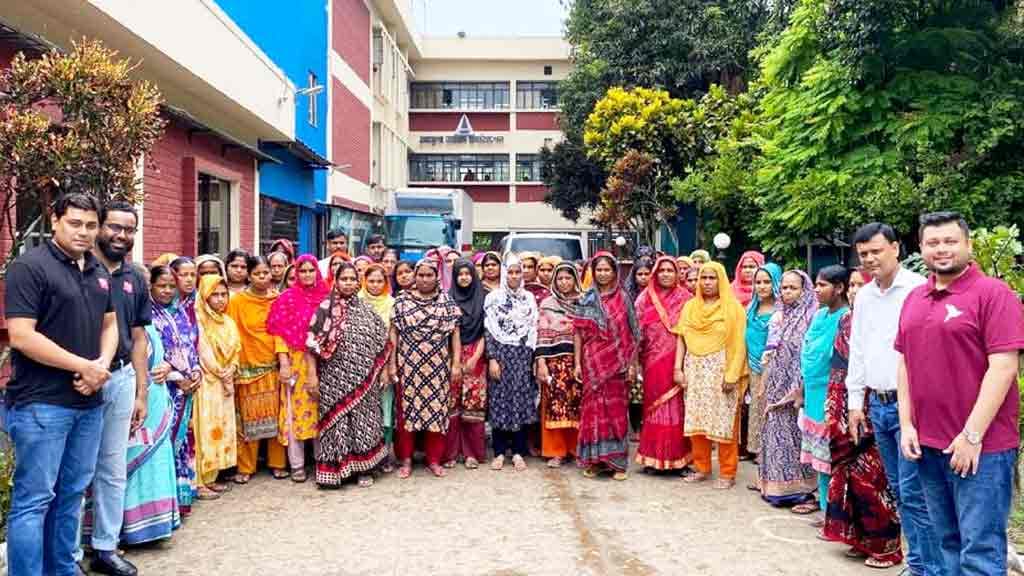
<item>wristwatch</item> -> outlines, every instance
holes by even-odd
[[[973,446],[979,446],[982,442],[982,436],[980,433],[971,431],[965,428],[962,433],[962,434],[969,444]]]

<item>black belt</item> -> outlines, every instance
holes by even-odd
[[[876,391],[878,390],[870,390],[870,395],[876,399],[881,404],[895,404],[898,400],[898,395],[896,390],[886,391]]]
[[[110,372],[114,372],[124,368],[131,365],[130,360],[116,359],[111,362],[109,369]]]

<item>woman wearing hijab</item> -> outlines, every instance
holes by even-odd
[[[480,461],[486,458],[485,420],[487,405],[487,390],[485,350],[484,290],[471,260],[461,259],[455,261],[452,272],[453,278],[450,296],[460,309],[459,333],[461,346],[462,376],[460,381],[453,379],[450,401],[451,406],[445,460],[445,467],[453,467],[456,461],[462,457],[467,469],[477,469]]]
[[[505,260],[502,272],[502,287],[488,294],[484,306],[490,382],[488,390],[488,412],[492,430],[492,442],[495,456],[491,466],[492,470],[502,470],[507,450],[511,450],[515,471],[526,470],[524,456],[528,454],[526,427],[538,420],[536,406],[537,392],[532,373],[532,361],[537,339],[537,313],[536,298],[523,287],[522,263],[516,255],[508,254]]]
[[[798,424],[798,411],[802,403],[801,354],[805,335],[818,306],[811,279],[802,270],[790,270],[783,275],[780,288],[781,308],[771,319],[765,355],[762,361],[764,369],[762,380],[766,406],[766,412],[762,430],[760,462],[760,478],[762,498],[775,506],[789,507],[810,501],[816,486],[815,475],[809,466],[800,463],[801,433]],[[816,504],[798,509],[802,513],[810,513],[818,509]]]
[[[749,395],[750,399],[747,444],[746,448],[749,453],[756,455],[761,451],[761,430],[766,407],[761,380],[763,369],[761,361],[764,353],[771,319],[781,304],[779,290],[783,271],[777,264],[769,263],[755,272],[753,297],[747,309],[746,344],[750,374]],[[749,486],[752,490],[760,491],[760,486],[755,483]]]
[[[395,300],[391,295],[390,285],[385,266],[375,263],[368,267],[363,277],[359,297],[369,305],[390,330]],[[390,374],[382,376],[384,385],[380,397],[384,441],[387,455],[387,459],[382,467],[382,472],[389,473],[393,471],[393,464],[391,460],[394,435],[394,394]]]
[[[450,290],[452,278],[450,273],[451,267],[451,263],[458,257],[458,253],[448,246],[442,246],[427,251],[424,257],[432,259],[438,264],[438,272],[441,276],[439,279],[440,289],[446,293]]]
[[[214,499],[229,488],[227,484],[216,482],[221,471],[235,466],[237,461],[235,398],[235,382],[241,345],[238,329],[230,316],[226,314],[229,297],[226,281],[218,275],[210,274],[201,277],[196,309],[199,331],[199,357],[202,374],[201,384],[194,394],[193,427],[196,445],[196,470],[200,487],[198,497]]]
[[[523,281],[522,285],[525,290],[535,297],[535,304],[539,305],[540,301],[547,297],[550,293],[547,285],[543,284],[539,279],[539,265],[541,258],[541,254],[534,252],[522,252],[518,256],[523,272]]]
[[[314,388],[307,381],[308,371],[305,353],[309,325],[313,315],[330,290],[320,274],[317,260],[311,254],[303,254],[294,263],[297,274],[297,284],[283,292],[273,304],[267,320],[268,333],[278,337],[277,350],[282,407],[279,413],[278,430],[278,441],[288,449],[292,480],[300,483],[306,481],[304,450],[305,441],[313,439],[316,435],[318,411]]]
[[[852,314],[848,312],[841,318],[834,345],[826,405],[826,423],[828,431],[831,472],[823,533],[825,538],[852,546],[846,555],[850,557],[866,557],[865,564],[873,568],[886,568],[900,564],[903,560],[901,530],[896,499],[892,488],[888,483],[880,453],[869,420],[855,443],[848,427],[848,403],[845,383],[850,349],[849,345]],[[848,291],[850,306],[855,306],[857,292],[867,282],[863,272],[855,270],[850,275]]]
[[[574,455],[577,443],[580,415],[581,385],[574,373],[574,333],[572,315],[582,291],[578,271],[572,262],[562,262],[554,267],[551,295],[544,299],[539,307],[536,351],[535,356],[537,382],[541,391],[540,413],[542,457],[549,458],[548,467],[559,468],[566,458]]]
[[[645,467],[660,471],[685,469],[691,458],[690,442],[681,434],[685,412],[682,386],[673,380],[673,374],[678,336],[675,332],[683,307],[689,298],[679,286],[677,263],[670,257],[660,257],[654,265],[654,278],[637,298],[636,311],[641,331],[639,355],[643,371],[643,422],[635,461]]]
[[[278,440],[278,424],[281,407],[281,394],[277,350],[285,347],[268,331],[267,320],[278,293],[273,285],[268,259],[258,255],[247,259],[248,286],[241,292],[232,296],[229,302],[228,313],[234,321],[240,336],[239,372],[235,381],[236,410],[238,415],[237,432],[237,472],[234,482],[246,485],[257,470],[257,459],[262,441],[266,443],[266,463],[275,478],[282,479],[289,477],[286,449]]]
[[[632,303],[619,282],[618,263],[609,252],[598,252],[588,267],[595,284],[581,298],[574,315],[575,376],[583,383],[580,430],[577,451],[578,465],[583,468],[585,477],[594,477],[603,468],[612,472],[616,480],[626,480],[628,463],[627,437],[628,431],[628,387],[636,378],[636,361],[640,332]]]
[[[684,306],[676,331],[681,336],[677,345],[674,380],[685,387],[684,403],[686,408],[684,432],[691,440],[696,472],[683,478],[688,484],[710,479],[712,442],[717,444],[720,474],[715,489],[729,489],[734,486],[738,465],[739,418],[740,402],[743,397],[747,372],[747,359],[745,343],[746,313],[733,294],[724,268],[719,262],[709,262],[700,268],[698,289],[695,297]]]
[[[847,293],[850,271],[843,266],[833,265],[819,270],[815,284],[815,291],[820,308],[815,314],[805,335],[801,357],[801,372],[803,384],[803,409],[799,423],[802,434],[801,447],[801,463],[809,465],[818,473],[818,509],[824,511],[827,506],[828,487],[831,470],[831,457],[829,451],[829,441],[825,418],[825,405],[833,348],[840,321],[848,312]]]
[[[501,270],[502,266],[501,257],[497,252],[488,252],[484,254],[481,263],[481,267],[483,274],[481,279],[485,292],[488,292],[499,289],[501,285]]]
[[[195,260],[198,278],[208,275],[217,275],[226,278],[226,269],[224,264],[219,257],[211,254],[205,254],[197,257]]]
[[[169,267],[157,266],[150,269],[153,328],[159,333],[164,351],[164,360],[172,367],[166,378],[172,404],[171,436],[174,448],[178,506],[181,517],[189,516],[195,493],[195,461],[194,440],[189,430],[192,417],[193,393],[200,383],[201,373],[196,345],[199,331],[176,296],[176,277]]]
[[[737,263],[734,273],[734,279],[731,285],[735,296],[742,306],[747,307],[750,303],[753,297],[754,287],[754,276],[757,270],[764,266],[765,262],[765,258],[760,252],[754,251],[746,251],[741,256]]]
[[[307,335],[307,371],[310,387],[315,387],[318,404],[317,441],[314,445],[316,464],[315,481],[319,487],[336,488],[354,474],[358,475],[358,486],[367,487],[374,483],[370,472],[388,457],[383,435],[380,401],[381,384],[378,380],[389,356],[388,327],[370,304],[358,297],[359,279],[355,265],[344,261],[337,272],[332,290],[315,311]],[[381,281],[385,277],[380,267]]]
[[[416,264],[414,288],[400,293],[396,299],[390,338],[396,351],[391,360],[390,373],[397,376],[396,391],[398,419],[395,442],[396,455],[400,461],[399,478],[408,478],[412,472],[412,459],[417,433],[422,433],[428,467],[437,478],[447,475],[441,463],[446,446],[445,435],[448,430],[452,379],[461,380],[461,343],[459,330],[460,310],[448,293],[440,290],[438,272],[440,264],[434,258],[424,258]]]

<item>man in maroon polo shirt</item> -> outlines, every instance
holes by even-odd
[[[1013,475],[1019,443],[1017,374],[1019,349],[1024,348],[1024,311],[1017,295],[1002,281],[984,275],[972,260],[969,228],[959,213],[942,212],[923,215],[920,220],[921,255],[932,273],[927,284],[914,289],[903,305],[895,348],[902,356],[897,370],[902,450],[906,458],[919,461],[919,474],[947,576],[988,576],[1006,573],[1007,525],[1012,495]]]

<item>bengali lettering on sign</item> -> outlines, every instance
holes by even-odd
[[[427,136],[421,136],[419,142],[422,144],[436,145],[443,144],[486,144],[497,143],[499,144],[504,142],[504,136],[474,135]]]

